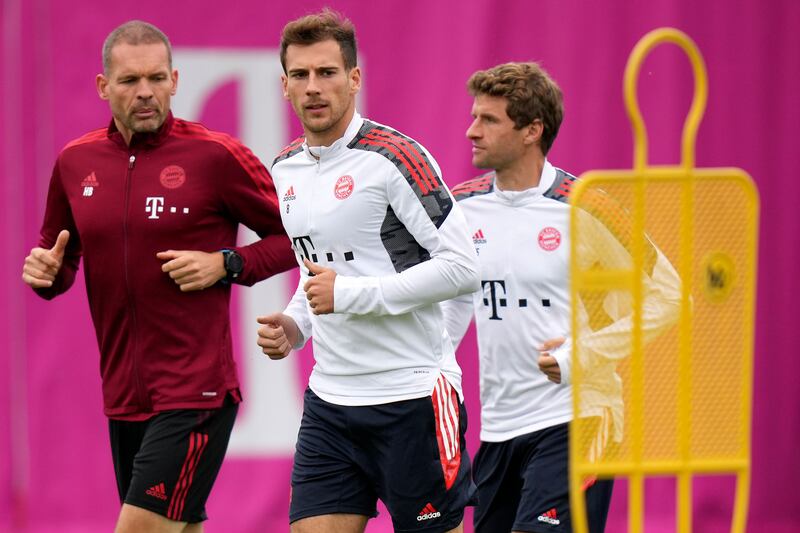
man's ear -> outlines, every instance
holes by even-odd
[[[289,99],[288,88],[288,80],[287,76],[285,74],[281,75],[281,81],[282,85],[283,97],[287,100]]]
[[[526,127],[526,134],[524,140],[526,144],[533,144],[540,143],[544,128],[542,121],[539,119],[534,119],[534,121]]]
[[[109,100],[108,89],[109,81],[103,73],[96,75],[96,87],[99,97],[103,100]]]
[[[361,87],[361,74],[360,67],[356,66],[357,67],[352,68],[348,74],[350,82],[350,90],[351,94],[355,94],[359,92]]]
[[[173,70],[172,75],[172,87],[170,93],[172,97],[176,94],[178,86],[178,78],[179,78],[177,70]]]

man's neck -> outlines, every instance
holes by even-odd
[[[511,191],[521,191],[536,187],[539,185],[543,168],[544,168],[545,158],[538,154],[532,154],[529,156],[524,156],[518,159],[508,166],[504,168],[495,170],[496,176],[496,184],[500,190]]]

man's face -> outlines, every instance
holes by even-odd
[[[515,129],[514,124],[506,112],[507,104],[507,98],[480,94],[475,97],[472,112],[473,121],[465,134],[472,142],[472,163],[476,168],[502,170],[510,166],[524,154],[528,132],[528,128]]]
[[[360,88],[360,69],[355,67],[349,71],[345,70],[344,60],[339,43],[331,39],[308,45],[289,45],[286,51],[286,75],[282,76],[284,95],[291,103],[303,126],[310,145],[329,145],[344,134],[354,111],[355,97]]]
[[[120,42],[111,50],[111,61],[108,72],[97,76],[97,88],[101,98],[108,100],[116,125],[128,143],[133,133],[144,133],[157,131],[166,119],[170,109],[170,99],[177,91],[177,71],[171,71],[166,46],[162,43],[132,45]]]

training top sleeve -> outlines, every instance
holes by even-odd
[[[59,168],[60,158],[55,165],[51,177],[47,199],[45,213],[38,246],[48,249],[53,247],[61,230],[68,230],[70,234],[61,266],[52,286],[33,290],[43,298],[49,300],[68,290],[73,284],[79,265],[82,250],[80,237],[72,213],[68,198],[64,190]]]
[[[459,346],[473,317],[474,308],[471,294],[465,294],[452,299],[441,302],[441,306],[446,330],[455,348]]]
[[[334,289],[334,300],[335,312],[358,314],[394,315],[407,313],[419,308],[464,294],[473,292],[479,288],[479,278],[476,252],[470,239],[465,218],[443,181],[438,181],[435,188],[425,191],[427,195],[437,194],[447,202],[449,210],[445,216],[433,216],[422,201],[424,197],[414,190],[400,171],[392,167],[386,183],[389,202],[391,208],[419,245],[428,251],[430,258],[398,273],[375,277],[363,276],[357,277],[337,276]]]
[[[272,177],[255,155],[245,146],[232,138],[224,136],[228,156],[225,162],[225,185],[221,189],[226,208],[233,218],[256,232],[260,239],[250,245],[231,247],[244,258],[244,268],[235,283],[249,286],[275,274],[289,270],[296,266],[296,260],[289,240],[282,226],[277,197]]]
[[[591,368],[599,359],[618,360],[629,356],[631,347],[631,332],[633,328],[633,301],[628,291],[609,291],[602,296],[599,310],[591,311],[592,302],[582,298],[579,314],[581,325],[581,333],[578,339],[582,368]],[[648,240],[646,246],[648,252],[644,267],[641,273],[643,296],[642,315],[641,319],[643,342],[648,343],[676,322],[680,310],[681,282],[677,273],[669,261],[655,245]],[[633,261],[626,248],[610,229],[583,211],[578,211],[581,227],[590,232],[581,240],[579,256],[600,265],[603,270],[631,269]],[[602,316],[603,322],[601,326],[592,327],[590,313],[593,317]],[[560,364],[564,354],[554,355]]]
[[[303,288],[305,281],[305,277],[301,276],[294,294],[283,312],[294,320],[300,332],[300,337],[297,343],[291,348],[296,349],[301,349],[312,335],[312,326],[305,292]]]

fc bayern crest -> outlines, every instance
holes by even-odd
[[[182,167],[175,165],[171,165],[164,168],[161,172],[160,177],[160,181],[163,186],[169,189],[175,189],[182,186],[186,180],[186,173]]]
[[[554,251],[561,245],[561,233],[556,228],[550,227],[546,227],[539,232],[538,239],[539,246],[546,251]]]
[[[342,200],[348,198],[352,194],[354,187],[354,182],[353,178],[349,175],[344,175],[339,178],[336,183],[334,187],[334,193],[337,199]]]

